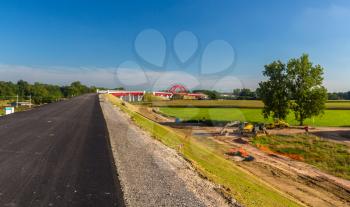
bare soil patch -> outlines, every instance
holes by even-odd
[[[215,145],[215,149],[219,153],[224,153],[226,149],[236,147],[242,147],[255,157],[254,162],[236,162],[237,165],[247,170],[272,186],[290,195],[309,206],[350,206],[350,181],[327,174],[306,163],[278,154],[256,148],[249,144],[249,138],[240,136],[233,133],[228,136],[220,136],[221,127],[204,126],[200,124],[192,123],[185,124],[170,122],[174,120],[167,120],[166,124],[171,126],[175,129],[208,143],[208,147]],[[317,136],[336,142],[342,143],[350,146],[350,128],[342,127],[319,127],[317,128],[310,128],[309,132]],[[269,133],[275,135],[289,135],[306,133],[303,128],[295,127],[296,128],[269,130]],[[232,159],[228,155],[226,159]],[[151,110],[147,113],[154,113]]]

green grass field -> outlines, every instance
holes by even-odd
[[[0,107],[3,107],[9,104],[9,101],[7,100],[0,100]]]
[[[0,115],[4,115],[5,114],[4,107],[8,105],[9,103],[9,101],[7,100],[0,100]]]
[[[301,135],[287,136],[271,136],[257,137],[253,138],[253,144],[267,147],[273,151],[280,153],[286,154],[297,155],[302,157],[305,162],[315,166],[320,169],[324,171],[334,175],[340,177],[350,180],[350,154],[347,146],[340,144],[332,142],[326,141],[315,136]]]
[[[234,197],[237,201],[245,206],[261,206],[268,207],[301,206],[287,196],[277,191],[254,176],[244,171],[222,155],[218,154],[205,145],[190,137],[181,134],[174,131],[170,128],[156,123],[131,110],[131,107],[123,106],[114,96],[106,96],[111,102],[119,107],[131,117],[136,124],[148,132],[156,139],[157,139],[169,147],[175,149],[191,162],[196,169],[206,178],[229,189],[228,193]],[[181,149],[177,147],[182,145]]]
[[[217,108],[220,107],[227,108],[225,107],[231,108],[229,107],[242,108],[262,108],[264,104],[260,101],[252,100],[171,100],[169,101],[156,101],[152,102],[152,106],[161,107],[166,107],[164,106],[173,107],[213,107]]]
[[[179,118],[183,120],[201,120],[203,119],[215,121],[231,121],[236,120],[252,122],[271,122],[273,119],[265,120],[261,112],[261,109],[230,108],[186,108],[164,107],[160,107],[160,112],[170,116]],[[306,119],[305,124],[312,126],[350,126],[350,110],[326,110],[324,115],[317,117],[313,119]],[[294,119],[294,115],[292,113],[287,117],[287,122],[293,125],[298,125],[298,122]]]
[[[156,101],[146,103],[148,104],[155,107],[194,107],[198,108],[202,107],[207,108],[256,108],[261,108],[264,106],[262,102],[257,100],[172,100],[170,101]],[[349,109],[350,111],[350,101],[328,101],[326,104],[327,109]]]

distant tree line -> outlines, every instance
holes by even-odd
[[[219,99],[220,97],[220,93],[214,90],[194,90],[191,92],[196,93],[202,93],[208,96],[209,99],[214,100]]]
[[[215,90],[194,90],[191,92],[196,93],[202,93],[207,95],[209,99],[213,100],[220,99],[242,100],[254,100],[258,99],[257,94],[256,92],[251,90],[252,89],[245,88],[241,88],[243,89],[235,89],[230,93],[221,93]]]
[[[350,91],[348,92],[338,92],[328,93],[328,99],[331,100],[350,100]]]
[[[244,89],[235,89],[233,90],[233,94],[235,98],[235,99],[242,100],[254,100],[258,99],[258,97],[256,91],[251,91],[253,90],[246,88],[242,88]]]
[[[219,92],[215,90],[194,90],[191,92],[196,93],[202,93],[207,95],[209,99],[214,100],[220,99],[239,100],[261,100],[261,97],[259,97],[258,90],[255,91],[247,88],[244,88],[240,89],[233,89],[233,93],[226,93],[224,94]],[[328,97],[327,95],[328,100],[350,100],[350,91],[348,92],[338,92],[328,93]]]
[[[16,83],[10,82],[0,81],[0,99],[15,99],[16,96],[18,96],[20,100],[28,100],[30,96],[34,104],[50,103],[59,100],[63,98],[68,98],[76,96],[87,93],[95,92],[97,88],[93,87],[89,87],[82,84],[78,81],[73,82],[69,85],[65,86],[61,86],[36,82],[32,84],[22,80],[20,80]]]

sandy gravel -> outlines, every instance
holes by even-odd
[[[218,186],[200,177],[191,166],[188,162],[187,162],[173,150],[165,146],[152,138],[133,124],[125,114],[108,102],[105,102],[101,96],[101,106],[108,126],[113,153],[117,167],[117,171],[124,195],[125,202],[127,206],[220,206],[229,206],[224,198],[215,190]]]

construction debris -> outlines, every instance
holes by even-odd
[[[227,155],[232,156],[235,158],[239,158],[234,160],[238,161],[253,161],[254,159],[254,157],[252,156],[245,150],[241,147],[239,148],[233,148],[229,150],[230,151],[226,153]]]
[[[222,135],[228,136],[229,134],[229,128],[233,127],[237,127],[242,123],[239,121],[232,121],[234,122],[230,122],[225,125],[220,132],[221,136]]]
[[[274,122],[274,123],[269,124],[265,127],[268,129],[274,129],[278,128],[279,129],[288,128],[291,126],[286,122],[284,121],[279,119],[275,119]]]
[[[242,135],[252,135],[256,136],[260,134],[268,134],[267,130],[266,129],[265,124],[254,124],[247,122],[234,121],[225,125],[220,132],[220,135],[224,135],[227,136],[230,134],[230,130],[232,133],[236,132]]]

